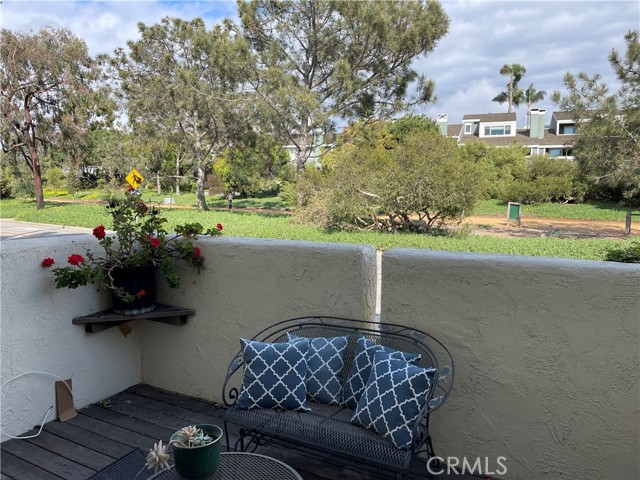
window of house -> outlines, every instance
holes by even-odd
[[[471,125],[472,124],[468,123],[466,124],[465,125],[465,131],[464,129],[465,134],[470,134],[471,132]]]
[[[568,124],[570,125],[560,125],[559,133],[562,134],[576,134],[576,126],[574,125]]]
[[[556,156],[563,156],[563,149],[559,148],[550,148],[548,151],[549,156],[553,157]]]
[[[493,125],[489,126],[484,126],[484,136],[502,136],[511,134],[511,125]]]

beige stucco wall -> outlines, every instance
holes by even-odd
[[[501,255],[488,255],[399,249],[385,252],[382,264],[382,320],[420,327],[432,333],[449,347],[456,362],[456,385],[449,402],[432,416],[432,429],[437,454],[441,456],[489,457],[495,467],[497,456],[505,456],[509,479],[587,479],[628,480],[640,478],[640,265]]]
[[[1,303],[2,383],[25,372],[44,372],[73,380],[74,402],[77,409],[112,395],[142,381],[171,390],[213,400],[220,400],[224,371],[239,346],[239,337],[250,337],[269,324],[295,316],[322,314],[372,319],[375,311],[375,252],[372,246],[227,238],[201,239],[200,246],[208,266],[198,275],[194,269],[182,267],[182,286],[177,289],[169,289],[160,281],[157,301],[196,309],[184,327],[145,321],[129,322],[134,331],[126,338],[115,328],[92,334],[85,333],[84,327],[71,324],[72,317],[87,315],[110,307],[110,296],[92,285],[73,290],[55,288],[52,273],[41,266],[42,259],[48,256],[55,258],[58,265],[66,264],[67,256],[97,247],[91,235],[58,235],[44,238],[1,241]],[[54,377],[31,373],[7,385],[2,392],[2,429],[13,435],[21,434],[40,422],[49,405],[55,405]],[[55,411],[47,420],[55,418]]]
[[[73,253],[84,254],[88,248],[95,246],[95,239],[87,235],[60,235],[41,238],[13,240],[3,240],[0,244],[0,273],[1,375],[2,384],[25,372],[43,372],[72,380],[76,409],[105,398],[141,381],[141,360],[140,339],[136,330],[125,339],[117,328],[94,334],[87,334],[82,326],[71,325],[72,318],[86,315],[108,308],[110,303],[109,296],[104,292],[98,292],[93,285],[73,290],[55,288],[52,273],[41,266],[42,258],[53,257],[59,265],[66,264],[67,257]],[[39,374],[29,374],[14,381],[2,389],[1,406],[2,430],[11,435],[19,435],[40,423],[49,406],[56,405],[54,388],[55,378]],[[56,419],[55,409],[47,420]]]
[[[157,296],[162,302],[195,309],[196,313],[181,327],[150,322],[142,325],[143,360],[142,365],[142,381],[162,388],[216,401],[221,401],[222,383],[229,363],[239,348],[239,337],[250,338],[269,325],[278,321],[305,315],[329,315],[372,320],[375,312],[375,286],[376,262],[373,246],[218,237],[201,241],[201,249],[207,260],[207,268],[197,276],[190,275],[177,290],[161,285]],[[188,274],[188,266],[181,270]]]

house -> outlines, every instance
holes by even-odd
[[[545,126],[544,122],[546,113],[544,109],[531,109],[530,128],[518,129],[516,123],[516,113],[467,114],[463,116],[462,123],[449,125],[447,115],[438,115],[437,122],[442,134],[449,137],[455,138],[459,145],[463,145],[471,141],[481,141],[489,145],[500,147],[519,144],[529,148],[529,155],[546,155],[574,160],[573,147],[577,127],[577,123],[570,113],[561,111],[553,112],[550,126]]]
[[[336,135],[332,133],[327,134],[321,129],[316,129],[313,134],[312,145],[307,146],[307,150],[311,152],[307,161],[307,165],[314,165],[319,167],[321,163],[321,158],[324,152],[334,147],[335,145]],[[282,147],[289,152],[291,162],[295,167],[297,159],[298,151],[297,139],[293,142]]]

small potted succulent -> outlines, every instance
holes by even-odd
[[[220,460],[220,442],[223,432],[221,428],[215,425],[201,424],[184,427],[172,435],[168,445],[163,445],[161,440],[148,453],[146,465],[148,469],[154,468],[156,470],[169,468],[169,457],[168,446],[173,449],[175,468],[176,472],[183,478],[187,480],[199,480],[208,478],[217,470]]]
[[[199,222],[176,226],[175,233],[169,234],[164,227],[166,221],[155,207],[150,207],[143,202],[137,190],[131,189],[121,197],[108,200],[105,206],[106,212],[111,218],[114,235],[110,234],[104,224],[93,228],[93,234],[105,251],[101,256],[87,250],[85,256],[75,253],[69,256],[67,261],[69,265],[53,268],[56,288],[74,288],[95,283],[113,292],[114,313],[132,315],[145,313],[155,309],[155,273],[160,272],[171,289],[179,286],[180,280],[175,270],[176,262],[181,261],[200,270],[204,265],[204,258],[199,248],[195,244],[198,235],[221,235],[223,226],[219,224],[206,230]],[[55,265],[55,259],[48,257],[41,262],[45,268]]]

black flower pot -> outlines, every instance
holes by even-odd
[[[137,297],[131,302],[126,302],[113,292],[113,309],[114,313],[125,315],[137,315],[149,312],[155,310],[155,275],[156,267],[152,265],[148,266],[126,267],[112,269],[112,274],[114,281],[114,286],[121,288],[127,293]],[[139,294],[143,291],[144,295]]]

